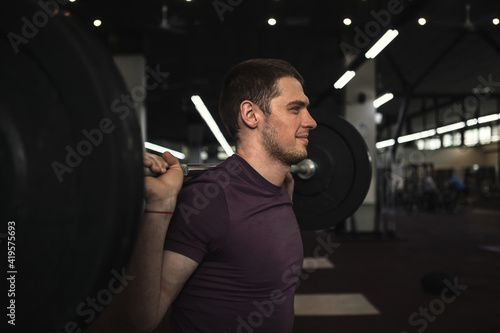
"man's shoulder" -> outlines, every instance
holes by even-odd
[[[186,188],[204,186],[207,184],[214,184],[223,187],[235,182],[237,180],[239,180],[241,175],[244,170],[244,167],[241,162],[236,158],[232,156],[227,159],[216,166],[205,171],[200,175],[187,181],[184,186]]]

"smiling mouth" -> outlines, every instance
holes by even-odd
[[[307,145],[308,141],[308,140],[307,136],[297,136],[296,138],[301,141],[305,142]]]

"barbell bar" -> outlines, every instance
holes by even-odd
[[[313,161],[309,159],[304,159],[304,160],[295,165],[291,165],[290,169],[290,173],[295,174],[302,179],[309,179],[313,177],[317,167]],[[195,177],[199,175],[209,169],[217,166],[219,163],[179,163],[185,177]],[[149,168],[144,166],[144,172],[145,176],[150,176],[155,177],[158,175]]]

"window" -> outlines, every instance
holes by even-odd
[[[482,144],[487,144],[491,142],[491,132],[492,134],[491,128],[490,126],[487,126],[479,128],[479,142]]]
[[[450,147],[453,145],[453,139],[452,134],[445,134],[442,139],[443,143],[443,148]]]
[[[479,140],[478,130],[477,128],[475,129],[466,130],[464,133],[464,144],[467,146],[473,146],[477,144]]]

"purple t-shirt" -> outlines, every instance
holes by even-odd
[[[188,280],[180,294],[173,303],[171,320],[173,332],[213,332],[221,333],[278,332],[283,333],[292,331],[294,315],[294,287],[302,268],[303,250],[300,233],[289,196],[284,186],[278,187],[267,181],[243,159],[237,155],[233,155],[221,164],[185,184],[179,195],[178,204],[167,233],[165,249],[179,253],[191,258],[201,264]]]

